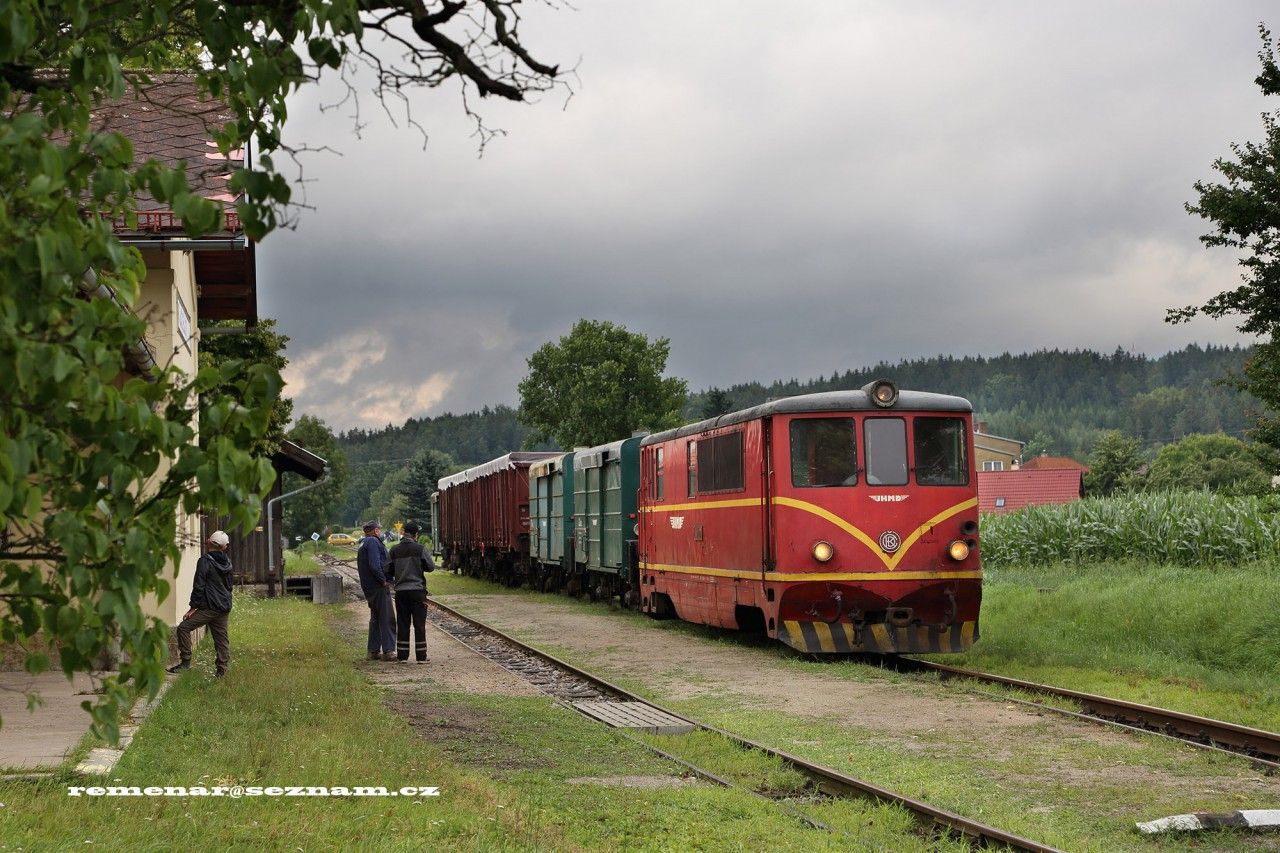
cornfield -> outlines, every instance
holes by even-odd
[[[981,551],[986,568],[1052,563],[1078,564],[1114,560],[1145,560],[1183,566],[1203,566],[1242,563],[1280,556],[1280,516],[1258,497],[1227,497],[1205,492],[1173,492],[1084,499],[1070,504],[1030,507],[1007,514],[983,515]]]

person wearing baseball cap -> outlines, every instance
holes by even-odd
[[[365,535],[357,549],[357,569],[362,591],[370,611],[367,648],[368,660],[395,661],[396,628],[392,608],[392,580],[389,576],[388,552],[382,541],[380,523],[369,520],[362,528]]]
[[[176,630],[180,661],[166,671],[175,674],[191,668],[191,633],[197,627],[208,626],[214,640],[215,652],[216,677],[221,678],[226,674],[230,658],[229,632],[229,614],[232,608],[232,563],[227,553],[230,543],[229,535],[220,530],[212,533],[207,540],[208,550],[198,561],[188,610]]]

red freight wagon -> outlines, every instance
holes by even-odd
[[[461,553],[464,544],[469,541],[468,524],[469,516],[463,509],[465,489],[465,471],[439,480],[436,497],[438,529],[435,534],[435,548],[446,560],[450,557]]]
[[[446,566],[489,571],[527,566],[529,553],[529,513],[528,470],[531,463],[558,454],[542,452],[514,452],[439,481],[440,543]]]
[[[976,478],[973,468],[971,405],[959,397],[899,390],[882,380],[863,389],[791,397],[648,437],[642,442],[639,547],[642,607],[648,614],[729,628],[758,629],[801,650],[813,652],[957,652],[969,648],[977,637],[981,593]]]

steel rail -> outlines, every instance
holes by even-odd
[[[1016,678],[965,669],[916,658],[903,657],[891,665],[901,670],[910,669],[936,673],[944,680],[963,679],[1013,688],[1036,694],[1067,699],[1078,703],[1085,713],[1079,714],[1049,705],[1031,702],[1037,707],[1097,722],[1107,723],[1138,731],[1165,735],[1194,746],[1212,749],[1247,758],[1264,767],[1280,771],[1280,734],[1209,718]]]
[[[1077,703],[1083,709],[1081,713],[1035,701],[1002,698],[1089,722],[1105,724],[1130,731],[1166,737],[1199,748],[1244,758],[1267,772],[1280,772],[1280,733],[1273,732],[1157,707],[995,674],[969,670],[917,658],[903,656],[896,659],[891,666],[899,670],[919,670],[937,673],[944,680],[955,678],[1019,689],[1030,693],[1066,699]]]
[[[699,778],[725,788],[737,790],[755,798],[776,804],[790,815],[814,829],[833,832],[832,828],[801,811],[781,797],[771,797],[721,776],[662,749],[619,728],[620,736],[636,745],[680,766]],[[475,636],[465,636],[456,632],[456,627],[445,623],[439,619],[433,619],[430,624],[446,633],[459,644],[522,679],[549,697],[557,704],[575,713],[582,713],[573,703],[572,689],[567,697],[563,685],[555,685],[543,680],[531,679],[529,669],[515,665],[504,655],[494,654],[494,650],[473,642]],[[482,629],[458,614],[449,612],[449,618],[454,619],[492,641],[507,642],[490,629]],[[611,694],[597,685],[592,690],[600,698]],[[522,646],[513,646],[518,653],[527,657],[533,655]],[[551,665],[539,658],[544,664]]]
[[[1012,849],[1042,853],[1061,853],[1057,849],[976,821],[848,775],[839,771],[684,716],[532,646],[434,599],[428,598],[429,605],[582,679],[627,701],[640,702],[665,713],[685,720],[699,729],[717,734],[742,747],[759,751],[777,758],[811,780],[822,793],[845,798],[856,796],[902,807],[929,824],[960,834],[973,843],[986,846],[1005,846]]]

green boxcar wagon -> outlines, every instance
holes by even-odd
[[[573,456],[573,480],[574,558],[590,592],[597,597],[621,595],[637,588],[638,578],[632,578],[634,568],[632,555],[636,534],[639,479],[639,450],[642,435],[604,445],[576,451]]]
[[[574,479],[573,453],[567,453],[532,464],[529,470],[531,557],[534,562],[535,585],[543,589],[557,588],[564,580],[572,564],[573,483]]]

